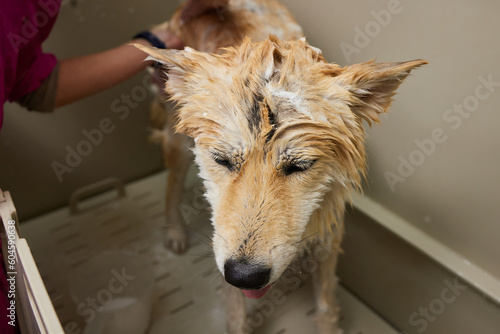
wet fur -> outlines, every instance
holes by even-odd
[[[195,50],[165,51],[138,46],[166,67],[169,76],[165,90],[179,105],[177,131],[194,139],[193,153],[206,189],[206,196],[212,208],[214,230],[213,245],[218,269],[224,274],[224,261],[234,257],[272,267],[271,283],[276,282],[283,272],[298,255],[313,252],[316,247],[328,248],[330,256],[321,262],[313,277],[316,296],[318,333],[342,333],[338,327],[338,309],[334,294],[336,285],[335,268],[342,238],[344,207],[351,191],[358,189],[365,172],[365,133],[361,121],[380,123],[378,115],[387,111],[396,89],[414,68],[426,63],[422,60],[399,63],[376,63],[372,61],[342,68],[325,60],[320,51],[301,39],[302,31],[284,7],[275,1],[230,1],[228,7],[212,11],[184,25],[180,21],[182,8],[175,14],[169,24]],[[228,333],[246,333],[244,299],[239,290],[227,284],[228,316]],[[184,161],[182,151],[169,148],[170,144],[185,145],[180,142],[163,140],[167,159]],[[173,168],[170,174],[179,172]]]

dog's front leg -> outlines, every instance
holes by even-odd
[[[184,144],[187,139],[177,135],[171,138],[169,142],[164,142],[163,147],[165,164],[169,170],[167,181],[166,202],[166,207],[167,228],[165,238],[165,246],[176,253],[182,253],[186,250],[188,241],[187,236],[186,225],[180,211],[180,207],[183,191],[184,181],[191,162],[190,156]]]
[[[228,334],[248,334],[252,333],[246,329],[246,311],[245,298],[243,294],[240,289],[236,288],[229,284],[224,282],[224,291],[226,303],[227,313],[226,311],[227,317],[226,326]]]
[[[335,272],[337,263],[338,255],[337,249],[324,249],[324,246],[318,245],[314,251],[315,257],[317,254],[318,267],[316,271],[313,271],[313,284],[315,293],[317,309],[316,314],[316,321],[319,334],[341,334],[344,332],[338,327],[339,315],[339,309],[336,296],[337,278]]]

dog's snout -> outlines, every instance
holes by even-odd
[[[224,267],[224,275],[227,282],[232,285],[238,288],[248,290],[264,288],[269,282],[271,271],[271,269],[261,265],[257,265],[231,259],[225,262]]]

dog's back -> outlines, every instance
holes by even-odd
[[[200,51],[219,53],[221,47],[238,46],[247,36],[254,42],[265,40],[271,34],[275,35],[282,40],[296,40],[303,37],[303,31],[287,8],[275,0],[236,0],[222,1],[212,0],[213,7],[202,14],[186,22],[182,21],[182,15],[186,8],[186,4],[180,7],[171,19],[169,28],[184,41],[186,45]]]
[[[196,50],[212,53],[221,53],[224,47],[236,47],[247,37],[256,42],[266,39],[271,34],[282,40],[297,40],[303,37],[303,30],[286,7],[276,0],[189,0],[181,5],[173,15],[169,21],[164,23],[166,29],[170,30],[183,41],[185,45]],[[157,98],[153,103],[150,111],[151,125],[154,130],[151,140],[157,142],[166,141],[164,151],[170,151],[168,143],[174,135],[173,126],[176,121],[175,113],[167,112],[163,103],[165,97],[157,93]],[[201,14],[187,21],[183,20],[183,15],[188,10],[187,6],[199,5],[196,2],[206,2],[210,7]]]

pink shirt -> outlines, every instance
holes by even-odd
[[[56,56],[42,52],[41,43],[47,38],[54,24],[60,8],[61,0],[0,0],[0,103],[0,129],[3,122],[3,106],[6,101],[15,101],[38,88],[49,75],[57,63]]]

